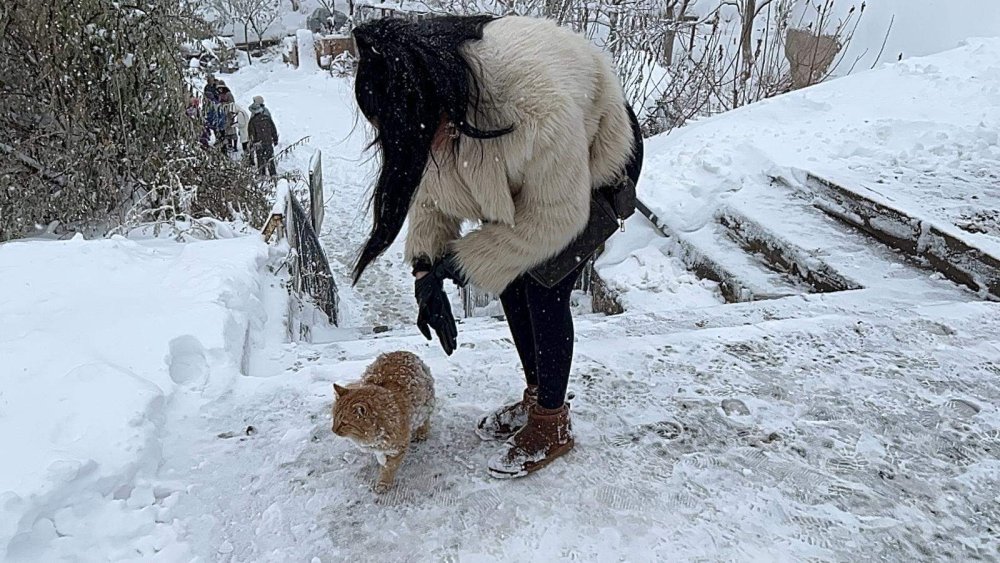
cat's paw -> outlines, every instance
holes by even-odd
[[[373,491],[378,494],[383,494],[389,491],[392,487],[394,483],[382,481],[377,481],[373,487]]]

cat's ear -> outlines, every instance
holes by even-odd
[[[342,397],[348,393],[348,389],[337,384],[333,384],[333,386],[335,393],[338,398]]]
[[[365,417],[367,413],[367,410],[365,406],[361,404],[359,404],[355,406],[354,411],[355,409],[355,414],[359,417]]]

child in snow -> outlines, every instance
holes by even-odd
[[[566,394],[573,352],[573,325],[569,298],[583,264],[631,211],[609,211],[603,194],[625,195],[634,189],[642,157],[641,135],[610,61],[584,38],[549,21],[520,17],[434,17],[417,22],[389,18],[372,21],[354,29],[359,58],[355,87],[359,108],[377,132],[374,145],[381,155],[381,170],[374,188],[372,229],[354,270],[355,283],[370,263],[390,246],[409,217],[405,256],[412,263],[418,309],[417,326],[429,340],[433,328],[447,354],[455,351],[457,331],[443,280],[473,284],[500,295],[527,384],[521,400],[495,410],[480,421],[476,432],[484,439],[507,440],[489,464],[490,474],[498,478],[517,477],[538,470],[569,451],[574,445]],[[459,230],[464,220],[481,220],[483,227],[462,237]]]

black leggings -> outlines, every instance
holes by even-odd
[[[523,367],[527,385],[538,385],[538,403],[542,408],[553,409],[563,406],[568,384],[574,347],[574,329],[570,306],[570,297],[579,273],[579,267],[553,288],[547,288],[537,282],[528,274],[524,274],[509,285],[500,296],[512,337]]]
[[[570,306],[570,295],[582,268],[578,267],[555,287],[547,288],[537,282],[528,273],[524,274],[509,285],[500,296],[512,336],[524,370],[527,385],[538,385],[538,404],[544,408],[552,409],[561,407],[564,402],[571,368],[574,345],[574,329]],[[634,182],[638,182],[643,159],[642,133],[637,119],[631,107],[627,106],[635,142],[632,155],[625,167],[625,173]]]

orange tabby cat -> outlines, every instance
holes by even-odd
[[[434,383],[429,368],[415,354],[399,351],[381,355],[366,369],[360,381],[344,386],[334,384],[336,399],[333,409],[333,432],[339,436],[349,438],[363,450],[374,453],[382,468],[375,488],[376,492],[385,492],[390,488],[411,440],[420,441],[426,439],[430,426],[430,417],[434,404]]]

